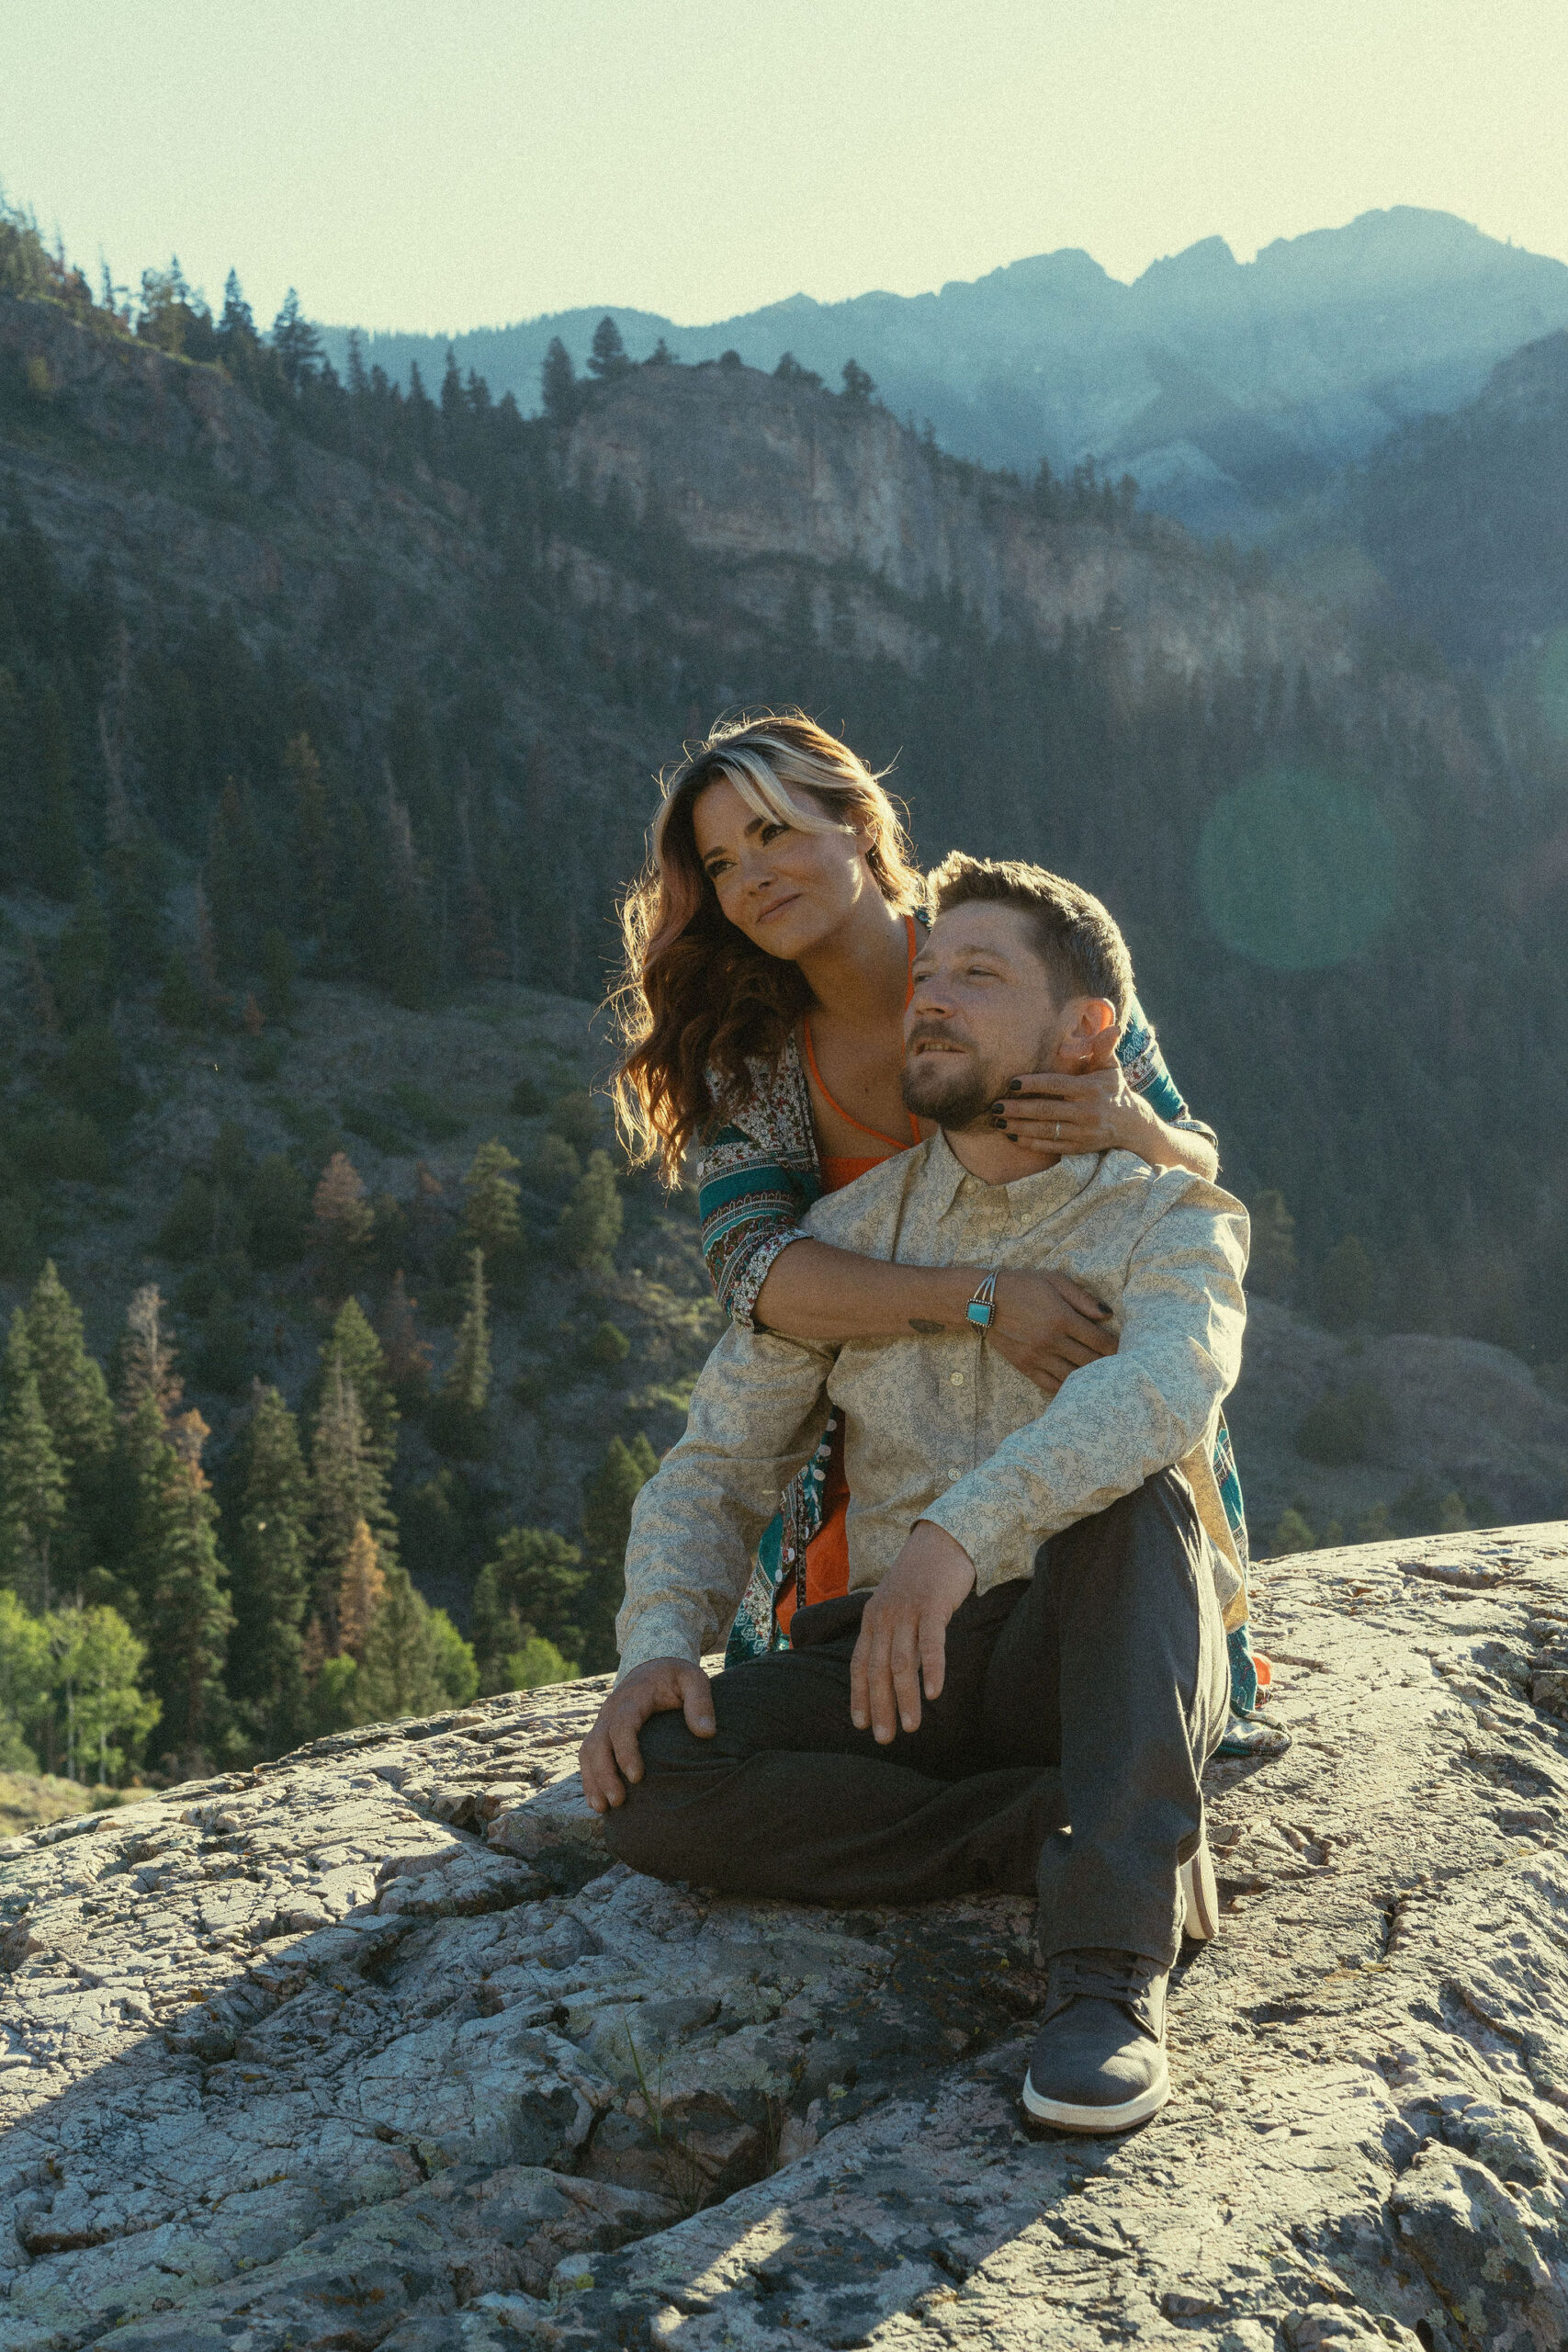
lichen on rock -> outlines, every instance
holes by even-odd
[[[0,2254],[0,2352],[64,2352],[106,2339],[132,2352],[456,2351],[458,2346],[1063,2346],[1200,2340],[1220,2352],[1348,2352],[1379,2344],[1545,2352],[1568,2335],[1568,1983],[1562,1827],[1568,1786],[1568,1525],[1303,1555],[1267,1570],[1261,1612],[1293,1746],[1280,1758],[1215,1765],[1207,1783],[1225,1932],[1180,1965],[1170,2002],[1174,2099],[1146,2129],[1120,2142],[1026,2136],[1015,2103],[1040,1984],[1026,1905],[997,1899],[848,1914],[664,1886],[613,1864],[575,1783],[575,1749],[604,1682],[505,1696],[433,1721],[351,1732],[272,1765],[43,1828],[5,1849],[0,1900],[5,2000],[0,2102],[9,2234]]]

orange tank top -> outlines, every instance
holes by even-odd
[[[842,1423],[835,1422],[823,1488],[821,1526],[805,1547],[804,1575],[786,1575],[781,1584],[774,1612],[779,1628],[786,1633],[796,1607],[844,1594],[848,1589],[847,1509],[849,1495],[844,1470]],[[909,1114],[911,1134],[907,1140],[886,1135],[852,1116],[834,1099],[818,1071],[808,1020],[803,1023],[803,1044],[811,1078],[823,1099],[840,1118],[886,1148],[870,1156],[818,1154],[824,1193],[837,1192],[920,1139],[918,1119]],[[907,917],[909,970],[919,945],[919,931],[913,917]],[[912,993],[912,980],[908,980],[905,1004]]]

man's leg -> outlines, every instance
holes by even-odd
[[[1029,1601],[1003,1625],[991,1657],[982,1701],[989,1761],[1008,1762],[1013,1725],[1043,1707],[1057,1715],[1066,1823],[1047,1833],[1039,1860],[1040,1928],[1043,1957],[1090,1946],[1137,1953],[1166,1971],[1179,1953],[1181,1922],[1179,1870],[1196,1851],[1203,1822],[1200,1776],[1228,1720],[1227,1653],[1203,1535],[1186,1481],[1172,1470],[1049,1541],[1040,1555]]]
[[[652,1875],[717,1886],[728,1892],[840,1903],[904,1903],[976,1891],[1032,1892],[1042,1844],[1065,1817],[1059,1780],[1042,1744],[1020,1740],[999,1769],[976,1770],[980,1708],[996,1639],[1027,1589],[1015,1584],[964,1603],[948,1626],[948,1676],[940,1700],[924,1704],[919,1730],[882,1747],[850,1721],[850,1662],[858,1633],[861,1595],[795,1614],[796,1648],[731,1668],[714,1681],[716,1736],[697,1739],[677,1712],[652,1716],[639,1735],[646,1777],[605,1819],[606,1840],[618,1858]]]

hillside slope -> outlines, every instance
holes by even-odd
[[[1567,1267],[1568,974],[1552,952],[1556,784],[1499,738],[1486,706],[1326,598],[1288,594],[1098,490],[987,477],[930,447],[875,406],[731,366],[637,368],[576,394],[570,422],[527,424],[455,375],[423,405],[308,376],[265,413],[223,373],[79,324],[49,303],[0,301],[0,459],[20,502],[0,548],[18,584],[0,599],[21,714],[3,858],[15,877],[69,899],[86,862],[135,980],[155,977],[172,937],[196,946],[195,882],[204,889],[219,978],[242,1003],[270,930],[315,978],[371,980],[411,1005],[498,978],[596,996],[613,943],[614,894],[639,860],[656,768],[726,705],[803,701],[896,771],[921,846],[1037,856],[1100,890],[1124,923],[1178,1080],[1224,1136],[1228,1170],[1244,1193],[1278,1186],[1296,1217],[1308,1297],[1325,1252],[1356,1233],[1379,1261],[1374,1320],[1455,1328],[1557,1360]],[[1495,1122],[1495,1037],[1510,1004],[1530,1086],[1516,1091],[1501,1149],[1476,1153]],[[130,827],[147,887],[115,897]],[[52,555],[62,584],[45,598],[26,584]]]

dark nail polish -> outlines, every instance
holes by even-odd
[[[1010,1095],[1021,1092],[1021,1081],[1016,1079],[1009,1083],[1008,1091]]]
[[[990,1123],[994,1128],[1005,1128],[1007,1124],[1004,1116],[993,1114]]]

